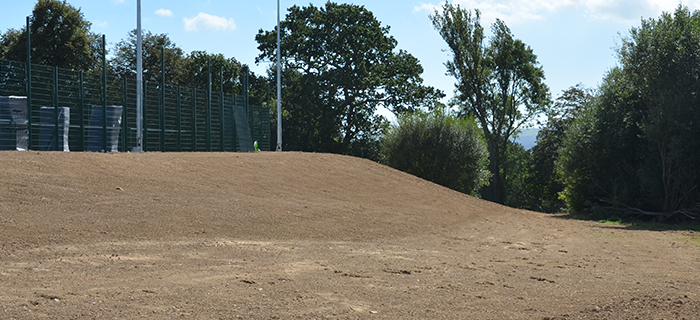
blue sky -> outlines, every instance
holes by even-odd
[[[680,2],[669,0],[453,0],[466,8],[479,8],[482,12],[482,24],[487,30],[496,18],[504,20],[515,36],[531,46],[545,70],[546,80],[554,98],[563,90],[578,83],[591,87],[597,86],[606,71],[616,64],[615,49],[631,27],[640,25],[640,18],[657,18],[662,11],[673,11]],[[186,52],[197,50],[223,54],[250,65],[254,72],[263,75],[266,65],[255,65],[254,60],[258,53],[254,38],[260,28],[270,30],[276,25],[277,1],[223,0],[142,0],[142,28],[155,33],[167,33],[171,39]],[[443,51],[447,46],[434,29],[428,17],[443,2],[423,0],[384,0],[378,1],[346,0],[370,9],[382,23],[391,27],[391,33],[398,41],[398,48],[406,50],[418,58],[425,69],[424,78],[426,84],[442,89],[449,97],[453,93],[454,79],[445,75],[444,62],[450,57]],[[67,0],[70,4],[81,9],[86,19],[92,22],[92,32],[106,35],[109,48],[122,39],[136,26],[136,0]],[[36,2],[32,0],[17,0],[4,2],[0,15],[0,31],[22,27]],[[282,19],[286,8],[295,5],[324,5],[324,0],[301,1],[281,0]],[[693,10],[700,8],[700,0],[692,0],[682,2]]]

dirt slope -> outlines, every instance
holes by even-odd
[[[629,230],[623,227],[570,220],[504,207],[470,197],[366,160],[335,155],[294,153],[160,153],[130,154],[2,152],[0,162],[0,319],[120,318],[167,319],[178,317],[199,319],[700,319],[700,236],[694,232]]]

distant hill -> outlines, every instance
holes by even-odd
[[[538,131],[539,133],[539,128],[529,128],[531,129],[526,129],[522,130],[520,134],[515,140],[516,142],[520,144],[527,150],[531,149],[536,143],[536,138]]]

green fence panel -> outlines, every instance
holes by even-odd
[[[12,120],[9,107],[0,106],[0,149],[17,149],[17,132],[24,130],[25,141],[30,140],[28,148],[32,150],[45,150],[47,145],[53,150],[62,150],[63,143],[59,141],[58,133],[65,134],[70,151],[83,151],[94,150],[95,146],[89,147],[89,140],[93,145],[97,135],[101,139],[118,134],[117,151],[128,152],[136,145],[136,80],[106,75],[103,83],[102,73],[85,72],[32,64],[31,69],[32,96],[27,99],[27,84],[26,63],[0,59],[0,97],[18,96],[13,103],[30,100],[23,122]],[[257,141],[262,150],[269,150],[270,137],[269,128],[270,115],[268,108],[246,105],[243,96],[213,91],[209,102],[207,90],[183,87],[155,82],[144,82],[143,111],[143,150],[148,151],[221,151],[250,151],[250,141]],[[105,110],[112,118],[103,121]],[[70,123],[66,128],[62,127],[63,122]],[[114,139],[110,138],[109,150]],[[52,142],[44,141],[50,138]]]

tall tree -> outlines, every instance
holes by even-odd
[[[562,212],[565,208],[565,204],[558,195],[564,190],[564,185],[556,174],[556,164],[559,159],[559,151],[563,143],[568,128],[570,124],[584,108],[588,107],[593,98],[593,91],[578,84],[563,91],[547,112],[547,123],[538,132],[535,145],[532,149],[532,163],[528,169],[528,175],[526,184],[530,197],[527,205],[528,209],[546,212]]]
[[[161,60],[161,54],[162,48],[164,48],[165,64],[165,74],[167,83],[180,83],[183,73],[184,55],[183,50],[170,40],[167,34],[154,34],[149,31],[142,31],[142,42],[143,58],[142,62],[143,70],[143,80],[160,82],[162,65]],[[114,56],[109,62],[110,71],[118,76],[135,78],[136,74],[136,30],[131,30],[127,37],[115,45]]]
[[[458,94],[455,99],[455,103],[461,105],[464,113],[475,116],[484,132],[489,152],[489,169],[492,175],[486,198],[502,204],[506,198],[505,181],[508,177],[508,172],[502,166],[509,141],[518,130],[526,126],[539,114],[543,111],[549,100],[549,92],[547,86],[543,83],[544,73],[532,49],[520,40],[514,39],[510,29],[499,19],[492,26],[493,36],[487,44],[480,21],[480,12],[476,9],[474,13],[457,5],[445,3],[442,13],[436,11],[431,17],[433,24],[448,45],[453,60],[446,62],[448,73],[457,79],[456,88]]]
[[[219,91],[221,84],[221,78],[223,78],[223,91],[227,93],[241,94],[241,78],[243,69],[243,65],[234,58],[227,58],[222,54],[211,54],[204,51],[192,51],[186,58],[183,65],[183,74],[181,84],[195,88],[207,88],[208,72],[207,67],[209,62],[212,79],[212,90]]]
[[[383,107],[398,113],[431,104],[444,95],[440,91],[422,84],[421,74],[423,70],[416,58],[404,51],[396,51],[397,42],[389,33],[389,27],[382,26],[372,13],[362,6],[327,2],[322,8],[311,5],[304,7],[292,6],[281,25],[281,51],[285,71],[284,82],[285,90],[284,141],[286,150],[298,150],[361,154],[358,148],[369,139],[377,139],[382,127],[382,119],[374,115],[378,107]],[[260,30],[256,37],[261,53],[255,62],[276,60],[276,30],[268,31]],[[300,135],[290,137],[290,133]]]
[[[626,75],[635,87],[644,108],[643,119],[640,127],[648,142],[644,172],[640,175],[641,183],[649,190],[654,190],[649,196],[655,198],[658,204],[657,210],[667,213],[677,212],[695,207],[695,214],[700,216],[700,112],[700,11],[691,12],[688,8],[679,5],[674,13],[664,13],[657,19],[649,19],[643,20],[640,27],[631,29],[629,38],[624,39],[620,52],[621,62]]]
[[[85,19],[82,12],[65,1],[51,0],[39,0],[34,7],[30,19],[31,53],[33,63],[72,69],[89,70],[101,66],[101,48],[99,36],[90,31],[91,23]],[[2,35],[2,45],[0,45],[0,53],[4,59],[26,61],[26,28],[22,30],[10,29]]]
[[[562,195],[570,211],[579,214],[585,211],[598,215],[597,218],[606,218],[606,213],[596,209],[608,206],[610,202],[623,203],[630,205],[637,205],[647,201],[648,197],[643,195],[637,174],[640,167],[640,152],[644,147],[644,137],[638,126],[642,118],[641,105],[633,85],[620,68],[612,68],[603,80],[595,96],[582,109],[575,113],[575,117],[567,125],[562,145],[557,154],[557,165],[558,175],[564,186]]]
[[[688,220],[700,217],[700,110],[700,11],[691,12],[687,7],[679,6],[674,13],[664,13],[657,19],[643,20],[640,27],[632,29],[618,52],[621,64],[606,76],[593,102],[569,127],[559,157],[559,169],[566,187],[563,194],[571,211],[597,213],[605,217],[615,216],[628,217],[650,216],[660,220]]]

